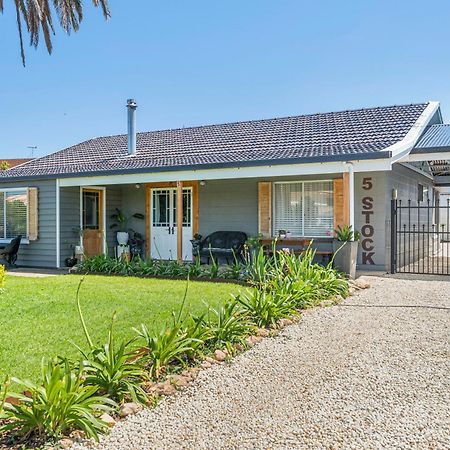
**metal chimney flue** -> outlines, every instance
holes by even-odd
[[[128,99],[127,102],[128,126],[128,154],[133,156],[136,152],[136,114],[137,104],[134,99]]]

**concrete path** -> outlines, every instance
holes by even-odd
[[[53,276],[63,275],[68,273],[68,269],[47,269],[25,268],[19,268],[12,269],[7,269],[7,275],[23,277],[38,278]]]
[[[441,449],[450,449],[450,281],[419,281],[387,278],[365,277],[372,287],[355,295],[339,306],[319,308],[306,312],[301,322],[288,327],[276,338],[268,338],[229,364],[217,366],[202,372],[195,384],[175,397],[165,399],[154,410],[146,410],[118,424],[99,446],[103,449]]]

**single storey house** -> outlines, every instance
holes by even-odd
[[[95,138],[15,167],[0,174],[0,241],[7,242],[16,235],[24,235],[17,264],[25,266],[62,267],[74,244],[82,244],[87,255],[107,252],[112,255],[116,245],[116,231],[110,228],[112,215],[117,207],[127,215],[142,213],[146,220],[132,219],[129,226],[144,235],[146,256],[155,258],[188,260],[192,258],[191,239],[196,232],[205,236],[217,230],[243,231],[249,236],[277,236],[280,229],[296,237],[313,238],[315,248],[331,249],[333,232],[337,225],[349,224],[362,233],[358,264],[368,269],[389,270],[391,238],[391,198],[434,201],[440,186],[447,184],[450,155],[450,126],[442,124],[439,102],[371,108],[139,133],[135,131],[136,101],[128,100],[128,134]]]

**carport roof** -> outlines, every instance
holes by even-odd
[[[411,152],[413,154],[439,153],[440,152],[450,152],[450,124],[436,124],[428,127]],[[446,176],[450,175],[450,161],[445,159],[439,160],[434,160],[428,161],[433,175],[436,176]]]

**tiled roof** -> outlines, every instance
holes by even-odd
[[[9,166],[9,168],[12,168],[21,164],[23,164],[27,162],[32,161],[32,158],[19,158],[15,159],[1,159],[0,162],[7,162]]]
[[[260,164],[266,162],[273,164],[315,160],[325,161],[342,158],[355,159],[365,157],[376,157],[379,152],[404,138],[426,107],[427,103],[373,108],[224,124],[139,133],[137,137],[137,153],[131,157],[127,153],[127,135],[121,135],[95,138],[33,161],[4,173],[2,177],[50,177],[105,173],[148,172],[160,170],[170,170]]]

